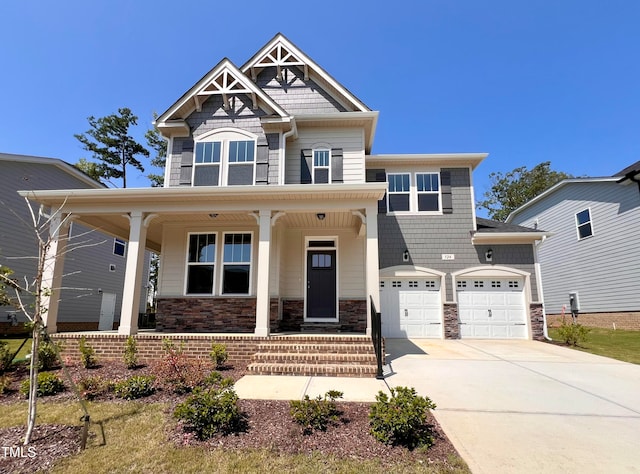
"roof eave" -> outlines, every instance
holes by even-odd
[[[527,244],[542,240],[552,235],[552,232],[483,232],[477,231],[473,233],[471,240],[473,245],[502,244]]]

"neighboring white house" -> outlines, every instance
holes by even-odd
[[[63,202],[78,222],[107,231],[129,241],[119,334],[136,334],[145,247],[161,255],[158,292],[157,331],[169,333],[248,333],[263,339],[278,331],[309,331],[367,333],[371,332],[371,301],[382,313],[384,335],[391,337],[475,338],[543,338],[544,326],[541,288],[534,244],[547,233],[475,218],[472,172],[487,155],[476,153],[393,155],[371,154],[379,114],[368,107],[284,36],[278,33],[241,67],[224,58],[157,119],[156,126],[169,142],[164,188],[131,189],[39,190],[22,192],[31,200],[54,206]],[[50,328],[55,326],[56,313],[48,314]]]
[[[127,244],[124,239],[118,239],[75,222],[70,225],[70,244],[84,242],[84,246],[69,253],[64,257],[63,282],[64,289],[59,295],[57,330],[62,331],[112,329],[120,321],[120,305],[122,300]],[[30,215],[25,199],[18,194],[17,190],[48,189],[105,189],[102,185],[67,163],[58,159],[0,153],[0,263],[12,269],[16,278],[33,278],[36,264],[34,258],[37,254],[37,246]],[[22,326],[11,326],[11,318],[21,322],[26,319],[12,307],[4,306],[0,308],[0,334],[22,330]],[[145,312],[145,302],[141,301],[136,312]]]
[[[603,327],[623,327],[640,329],[640,187],[638,183],[640,175],[640,161],[610,177],[566,179],[562,181],[513,212],[506,222],[549,231],[553,234],[539,246],[538,253],[544,286],[544,301],[547,314],[560,315],[564,309],[570,313],[570,293],[576,294],[580,313],[579,320],[586,324]]]

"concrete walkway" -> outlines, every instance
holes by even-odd
[[[322,395],[329,390],[344,391],[344,400],[372,402],[380,389],[389,393],[388,387],[403,386],[415,387],[421,395],[429,396],[437,405],[434,414],[447,435],[474,473],[500,474],[507,473],[640,473],[640,366],[626,363],[544,343],[529,341],[391,340],[386,341],[388,363],[385,380],[337,377],[247,376],[235,383],[236,391],[241,398],[291,400]]]
[[[388,340],[387,345],[392,373],[386,380],[390,386],[413,386],[422,394],[430,397],[438,405],[434,414],[449,438],[475,473],[621,473],[640,472],[640,366],[626,363],[548,344],[530,341],[472,341]]]

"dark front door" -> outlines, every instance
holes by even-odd
[[[307,256],[307,294],[306,298],[308,319],[325,319],[336,318],[336,250],[309,250]]]

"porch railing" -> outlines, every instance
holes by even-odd
[[[372,323],[371,334],[377,362],[377,370],[376,379],[380,380],[384,379],[383,372],[383,352],[381,320],[381,313],[378,312],[372,297],[370,295],[371,323]]]

